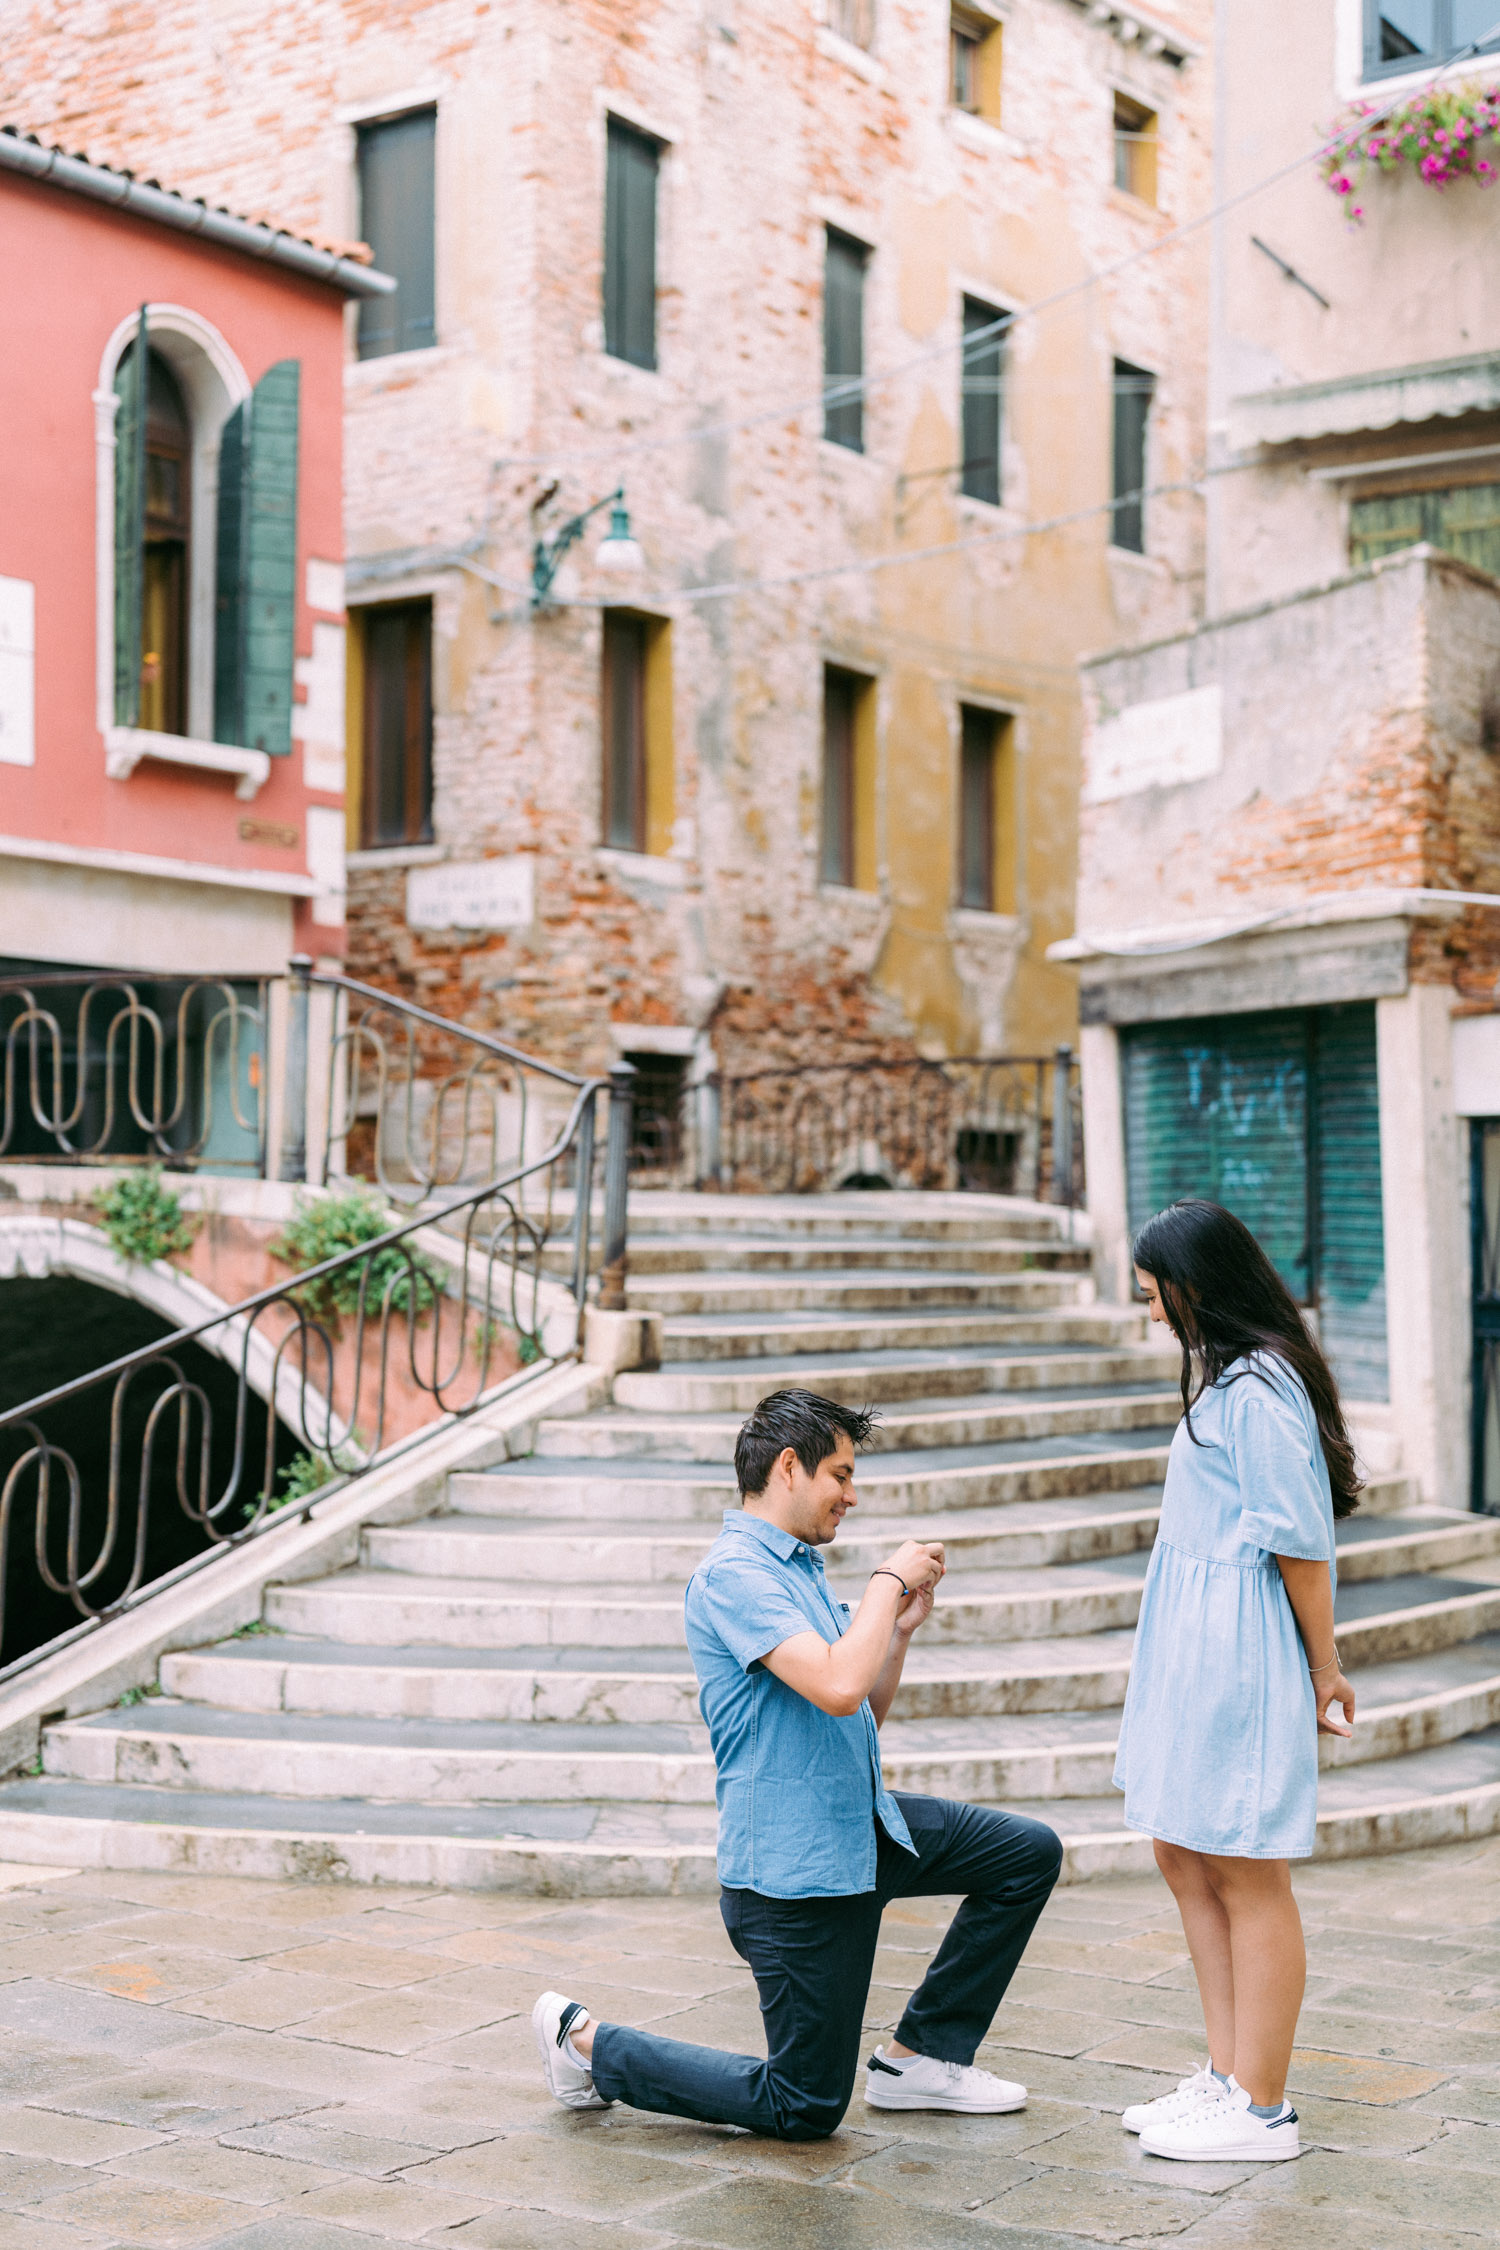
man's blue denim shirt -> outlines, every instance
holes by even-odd
[[[878,1731],[868,1700],[850,1717],[830,1716],[774,1676],[759,1660],[786,1640],[811,1628],[831,1645],[848,1628],[849,1608],[830,1594],[820,1554],[764,1518],[732,1509],[725,1512],[723,1531],[691,1578],[684,1601],[687,1637],[717,1766],[718,1870],[722,1885],[780,1898],[853,1895],[873,1890],[876,1876],[876,1817],[894,1841],[913,1851],[909,1830],[881,1778]]]

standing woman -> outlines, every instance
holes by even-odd
[[[1204,2011],[1210,2061],[1173,2093],[1123,2113],[1147,2153],[1190,2161],[1278,2160],[1300,2154],[1298,2122],[1284,2089],[1305,1982],[1305,1947],[1288,1864],[1314,1850],[1319,1732],[1349,1733],[1355,1698],[1339,1664],[1334,1635],[1334,1520],[1355,1508],[1360,1484],[1335,1382],[1291,1295],[1247,1227],[1216,1203],[1188,1199],[1159,1212],[1136,1235],[1132,1259],[1153,1320],[1169,1326],[1182,1346],[1183,1417],[1172,1443],[1156,1545],[1147,1574],[1114,1779],[1125,1794],[1125,1823],[1154,1837],[1156,1860],[1178,1904]]]

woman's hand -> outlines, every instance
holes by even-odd
[[[1352,1730],[1355,1709],[1355,1692],[1336,1663],[1332,1668],[1314,1678],[1318,1731],[1346,1739]],[[1334,1705],[1341,1706],[1345,1724],[1340,1725],[1329,1716]]]

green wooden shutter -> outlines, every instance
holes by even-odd
[[[222,429],[220,445],[216,548],[214,676],[214,739],[225,744],[241,744],[243,716],[241,693],[244,659],[242,544],[244,455],[246,405],[237,405]]]
[[[289,359],[273,366],[227,423],[221,443],[217,567],[217,632],[215,670],[215,722],[218,739],[280,755],[290,754],[293,669],[295,648],[297,475],[300,364]]]
[[[1311,1290],[1308,1214],[1308,1070],[1306,1017],[1297,1010],[1131,1028],[1122,1035],[1129,1216],[1132,1231],[1166,1204],[1187,1196],[1204,1196],[1230,1209],[1248,1225],[1299,1301],[1308,1302]]]
[[[864,297],[867,247],[831,227],[826,234],[824,320],[824,359],[825,387],[831,391],[864,375]],[[827,398],[824,414],[824,439],[857,450],[863,450],[863,394],[857,391]]]
[[[116,725],[135,726],[139,723],[144,561],[145,460],[149,364],[147,307],[142,305],[136,339],[116,372],[115,390],[120,402],[115,421],[114,649],[114,707]]]
[[[604,290],[605,349],[610,354],[646,368],[656,367],[656,203],[660,152],[657,142],[611,118],[607,130]]]
[[[1389,1396],[1375,1005],[1369,1002],[1317,1010],[1313,1022],[1314,1165],[1317,1202],[1317,1298],[1320,1341],[1346,1397],[1381,1401]]]

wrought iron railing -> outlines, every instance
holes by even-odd
[[[801,1193],[860,1187],[992,1192],[1070,1205],[1082,1204],[1084,1184],[1080,1077],[1073,1050],[1062,1046],[1049,1057],[979,1057],[834,1063],[715,1076],[672,1093],[667,1112],[654,1118],[638,1090],[635,1121],[636,1178],[751,1192]]]
[[[268,980],[135,976],[50,970],[0,978],[0,1034],[4,1063],[0,1108],[0,1159],[72,1164],[144,1162],[254,1174],[265,1169]]]
[[[403,1214],[373,1237],[0,1414],[0,1631],[12,1619],[17,1563],[26,1562],[31,1607],[55,1618],[60,1604],[82,1622],[23,1654],[21,1667],[130,1604],[161,1577],[263,1533],[289,1504],[306,1511],[330,1485],[364,1473],[440,1420],[472,1414],[521,1363],[575,1351],[592,1268],[597,1104],[610,1094],[599,1304],[623,1305],[630,1115],[629,1072],[612,1084],[548,1066],[492,1037],[297,960],[288,981],[280,1098],[283,1177],[311,1168],[333,1185],[365,1178]],[[319,1114],[308,1024],[320,1006],[328,1016],[326,1099]],[[394,1127],[377,1111],[363,1149],[352,1147],[372,1081],[401,1113]],[[450,1095],[476,1131],[448,1126]],[[42,1022],[47,1011],[33,990],[28,1018]]]

